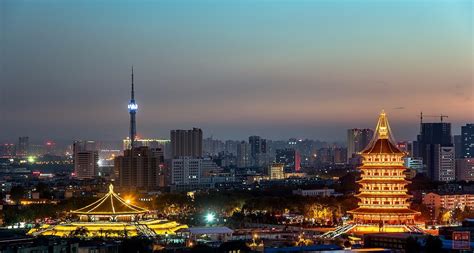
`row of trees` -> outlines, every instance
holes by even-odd
[[[357,205],[357,199],[353,197],[327,197],[323,198],[307,197],[294,195],[290,192],[280,192],[236,191],[231,192],[222,192],[198,193],[192,198],[183,193],[178,193],[164,194],[159,196],[154,204],[154,208],[160,213],[167,217],[189,222],[188,218],[193,216],[200,215],[210,212],[218,214],[219,216],[229,218],[234,216],[245,217],[252,217],[278,222],[278,217],[288,213],[297,214],[301,214],[319,224],[333,224],[337,222],[347,210],[354,209]]]

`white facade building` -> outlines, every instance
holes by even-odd
[[[455,180],[455,147],[440,147],[435,150],[435,157],[434,161],[435,175],[434,175],[436,180],[441,181],[447,182]]]

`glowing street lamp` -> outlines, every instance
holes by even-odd
[[[211,213],[207,213],[205,217],[206,222],[209,223],[213,223],[215,220],[216,219],[215,214]]]

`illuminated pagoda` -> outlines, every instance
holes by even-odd
[[[420,213],[411,209],[409,200],[412,196],[407,193],[407,186],[410,182],[406,180],[405,172],[407,168],[403,166],[405,153],[397,148],[394,141],[386,114],[383,110],[379,117],[375,132],[371,141],[365,149],[360,153],[363,159],[363,165],[359,168],[361,171],[361,178],[358,182],[360,185],[360,192],[356,195],[360,200],[358,204],[359,207],[348,212],[353,215],[353,232],[392,232],[415,231],[419,230],[415,225],[415,216]]]
[[[173,221],[155,219],[151,217],[149,210],[132,204],[125,200],[115,193],[112,184],[109,187],[109,192],[104,196],[98,200],[84,207],[70,212],[71,215],[78,216],[78,221],[74,222],[64,222],[54,225],[45,224],[38,228],[31,229],[28,234],[36,236],[40,235],[66,237],[73,236],[96,237],[124,237],[143,236],[152,237],[158,235],[173,235],[178,230],[182,228],[187,228],[187,226],[179,224]]]

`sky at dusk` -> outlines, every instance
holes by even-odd
[[[136,97],[139,108],[137,115],[137,128],[140,136],[169,138],[169,129],[200,127],[206,136],[224,139],[244,139],[253,134],[277,140],[295,137],[328,140],[346,140],[346,128],[375,127],[378,113],[383,109],[387,112],[397,139],[414,139],[419,129],[419,113],[449,115],[448,121],[453,123],[453,133],[458,133],[461,125],[474,122],[474,65],[473,0],[396,1],[238,0],[158,0],[154,1],[48,0],[1,0],[0,6],[0,140],[15,140],[18,136],[27,135],[31,138],[115,140],[127,136],[129,124],[127,106],[129,95],[131,64],[135,70]]]

